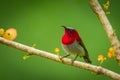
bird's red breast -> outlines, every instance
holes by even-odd
[[[67,28],[65,28],[65,32],[63,36],[62,37],[62,42],[64,45],[68,45],[74,42],[74,40],[76,40],[80,42],[82,41],[77,31],[74,29],[71,30]]]

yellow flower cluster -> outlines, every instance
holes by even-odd
[[[59,48],[55,48],[54,51],[59,57],[60,48],[59,50]]]
[[[23,60],[25,60],[29,58],[31,56],[27,55],[25,55],[21,58],[23,58]]]
[[[4,29],[2,28],[0,28],[0,36],[3,36],[4,34]]]
[[[21,58],[24,60],[26,60],[30,58],[32,54],[30,53],[28,53]],[[36,46],[36,44],[34,42],[31,47],[35,48]]]
[[[110,5],[110,1],[107,1],[104,5],[103,3],[103,7],[104,9],[106,14],[110,14],[110,11],[108,11]]]
[[[110,58],[110,59],[115,57],[115,55],[114,48],[112,47],[110,47],[108,53],[107,52],[107,57]],[[106,57],[104,55],[100,54],[99,56],[98,54],[98,61],[100,61],[100,65],[104,64],[103,63],[106,59]]]
[[[60,49],[59,48],[55,48],[55,52],[58,53],[59,53]]]
[[[103,56],[105,55],[100,54],[99,56],[98,54],[98,61],[100,61],[100,67],[106,59],[107,58]]]
[[[108,58],[112,58],[116,56],[115,55],[114,48],[112,46],[110,49],[109,47],[108,55],[107,53]]]
[[[17,30],[14,28],[10,28],[5,31],[3,28],[0,28],[0,36],[8,40],[14,40],[17,36]]]

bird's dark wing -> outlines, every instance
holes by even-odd
[[[83,42],[82,41],[78,43],[84,48],[85,52],[85,56],[83,56],[83,57],[86,62],[91,64],[92,63],[90,59],[89,58],[88,52]]]
[[[82,41],[78,43],[84,48],[85,52],[85,56],[89,56],[88,53],[88,52],[83,42]]]

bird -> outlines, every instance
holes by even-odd
[[[87,50],[80,36],[79,35],[78,31],[75,29],[71,27],[61,26],[63,27],[65,31],[62,37],[61,44],[62,42],[62,46],[64,50],[67,54],[67,55],[60,57],[63,58],[67,57],[71,55],[75,55],[75,57],[76,58],[72,59],[72,63],[76,60],[78,56],[80,57],[84,57],[82,58],[86,61],[84,62],[91,64],[92,63],[89,57],[88,51]]]

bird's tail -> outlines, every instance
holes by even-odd
[[[83,59],[84,57],[85,62],[92,64],[90,63],[92,63],[88,56],[84,56]]]

